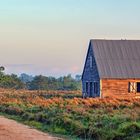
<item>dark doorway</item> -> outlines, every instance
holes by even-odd
[[[93,95],[93,84],[94,83],[90,82],[90,95],[88,96],[92,97]]]
[[[90,97],[97,97],[98,95],[98,82],[86,82],[86,88],[85,86],[86,90],[85,88],[87,96]]]
[[[98,83],[96,82],[94,82],[94,95],[97,96],[98,94]]]
[[[88,96],[88,82],[86,82],[86,93]]]
[[[140,93],[140,82],[137,82],[137,92]]]

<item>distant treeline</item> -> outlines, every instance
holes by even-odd
[[[21,89],[36,90],[80,90],[81,88],[81,77],[80,75],[76,75],[74,79],[69,73],[69,75],[57,78],[53,77],[49,77],[41,75],[34,76],[34,77],[24,73],[22,74],[18,77],[18,76],[14,74],[8,75],[4,73],[4,67],[0,67],[0,87],[3,88]]]

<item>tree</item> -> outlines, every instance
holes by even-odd
[[[69,73],[69,75],[57,78],[53,77],[48,77],[40,75],[33,77],[28,75],[24,73],[20,75],[20,77],[14,74],[8,75],[4,73],[5,68],[2,65],[0,68],[0,87],[3,88],[23,89],[36,90],[77,90],[81,89],[81,83],[80,76],[76,76],[76,79],[74,79]]]
[[[0,70],[1,72],[5,70],[6,69],[2,66],[1,65]]]
[[[33,76],[29,75],[25,73],[22,73],[19,78],[20,78],[21,81],[25,83],[31,82],[33,80]]]
[[[47,81],[45,76],[39,75],[40,76],[35,76],[34,78],[30,83],[30,89],[33,90],[47,90],[48,89],[47,82],[45,81]]]
[[[81,81],[81,77],[83,76],[80,75],[76,75],[75,78],[76,81]]]
[[[2,66],[0,68],[0,87],[3,88],[10,88],[17,89],[21,89],[25,88],[25,84],[19,79],[17,75],[14,74],[10,75],[3,74],[5,73],[3,71],[6,69]]]
[[[2,65],[0,68],[0,78],[4,75],[4,71],[5,69]]]

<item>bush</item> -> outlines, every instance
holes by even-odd
[[[136,135],[139,134],[140,136],[140,124],[136,122],[128,122],[130,123],[126,123],[121,126],[120,131],[120,132],[124,134],[125,137],[130,136]]]
[[[12,115],[22,115],[23,114],[23,110],[21,108],[17,107],[9,106],[10,107],[6,107],[5,110],[2,110],[6,113]]]
[[[32,121],[35,120],[34,114],[27,112],[25,112],[22,116],[23,119],[26,120]]]
[[[36,114],[35,115],[35,121],[41,122],[42,123],[49,124],[49,122],[47,118],[47,116],[44,112],[40,112]]]

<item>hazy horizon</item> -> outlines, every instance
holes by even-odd
[[[0,64],[6,68],[6,73],[14,73],[16,74],[25,73],[33,75],[40,75],[38,74],[56,76],[66,75],[70,73],[73,75],[82,73],[83,68],[89,42],[90,39],[98,38],[115,39],[140,39],[140,16],[139,18],[140,10],[139,6],[140,4],[140,0],[116,0],[118,1],[110,0],[65,0],[5,0],[0,2],[0,47],[1,51],[0,58]]]

